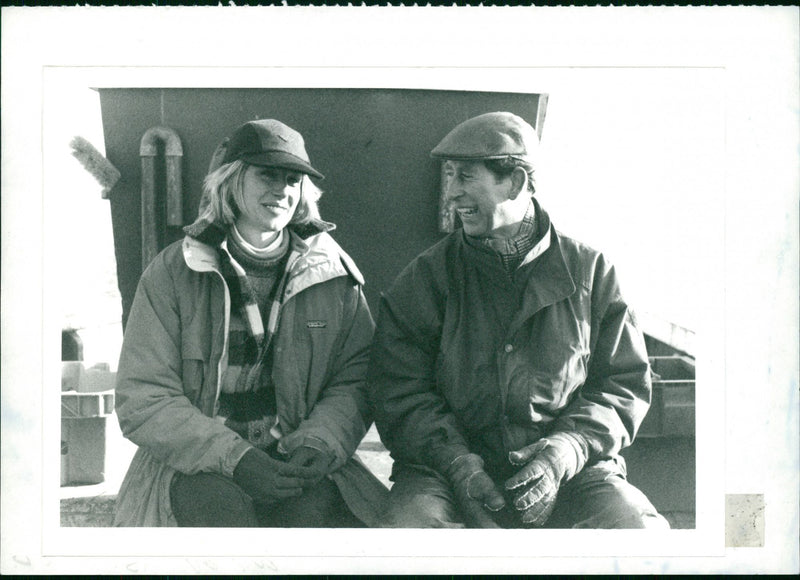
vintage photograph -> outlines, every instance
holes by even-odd
[[[233,527],[407,527],[693,528],[695,511],[695,330],[657,310],[640,319],[622,286],[613,261],[602,252],[561,232],[539,200],[537,176],[547,172],[541,136],[547,130],[548,94],[400,89],[306,89],[98,88],[106,155],[78,149],[73,153],[98,180],[119,176],[107,192],[121,309],[122,352],[104,370],[66,354],[62,384],[62,525]],[[123,458],[89,447],[89,424],[139,447],[118,490],[86,497],[86,486]],[[618,247],[638,233],[620,217],[619,200],[643,195],[644,183],[617,181],[617,190],[590,218],[616,226]],[[630,261],[649,262],[678,217],[663,212]],[[602,191],[563,189],[550,177],[550,194],[584,218],[586,195],[605,197]],[[676,284],[677,271],[654,278],[631,267],[626,277],[646,276],[654,286]],[[81,342],[81,320],[62,330]],[[671,115],[652,103],[637,114]],[[712,145],[721,143],[722,132],[702,135]],[[672,143],[661,134],[650,143]]]
[[[727,343],[731,302],[742,298],[729,283],[743,196],[731,196],[731,74],[722,66],[443,66],[269,66],[43,66],[41,82],[42,289],[44,345],[41,420],[42,547],[45,557],[93,556],[144,573],[148,559],[170,556],[175,570],[222,572],[212,558],[243,558],[225,571],[279,571],[301,557],[351,559],[360,573],[409,557],[502,558],[570,557],[568,570],[607,571],[590,558],[637,558],[719,557],[732,547],[764,547],[764,487],[731,485],[730,455],[716,451],[746,435],[730,431],[731,374],[726,362],[741,347]],[[189,540],[197,535],[222,539],[209,549]]]

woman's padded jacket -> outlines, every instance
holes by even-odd
[[[250,444],[216,418],[221,379],[226,367],[231,302],[229,290],[218,268],[218,250],[189,236],[160,252],[141,277],[127,324],[117,378],[116,409],[123,435],[139,446],[118,496],[115,526],[176,526],[169,502],[169,488],[173,473],[215,472],[230,476]],[[361,288],[364,280],[350,258],[326,232],[317,232],[303,239],[291,229],[289,272],[278,329],[273,339],[274,356],[273,371],[282,447],[289,454],[308,438],[323,440],[336,456],[332,477],[353,513],[368,525],[375,524],[387,490],[353,455],[371,422],[364,379],[374,324]]]

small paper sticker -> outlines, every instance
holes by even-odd
[[[726,499],[725,521],[726,547],[764,547],[765,510],[763,494],[727,494]]]

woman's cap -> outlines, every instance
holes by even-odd
[[[539,138],[533,127],[522,118],[509,112],[493,112],[477,116],[464,121],[451,130],[431,152],[431,157],[458,160],[498,159],[512,157],[533,165],[536,151],[539,145]]]
[[[239,160],[258,166],[277,167],[298,171],[324,180],[324,175],[311,166],[302,135],[298,132],[277,120],[271,119],[262,119],[248,122],[239,127],[227,141],[224,155],[221,162],[228,163]]]

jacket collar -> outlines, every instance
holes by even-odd
[[[540,239],[535,244],[525,255],[514,273],[519,272],[522,268],[536,261],[547,252],[553,244],[555,238],[549,216],[535,198],[531,198],[534,219],[536,227],[532,235]],[[498,252],[481,241],[471,241],[462,228],[461,234],[463,245],[474,259],[481,263],[484,269],[493,273],[498,283],[505,285],[513,274],[508,274],[502,264],[502,260]]]
[[[560,236],[551,222],[549,216],[534,199],[542,228],[546,228],[547,232],[542,239],[529,253],[518,270],[527,280],[519,318],[525,318],[542,309],[572,295],[576,289],[575,281],[568,262],[563,254]]]
[[[527,283],[523,301],[522,311],[534,312],[559,301],[573,294],[576,288],[573,276],[562,252],[560,237],[555,229],[551,224],[544,240],[538,246],[547,241],[543,250],[523,266]],[[536,246],[530,253],[537,251]]]
[[[219,257],[217,248],[188,235],[184,237],[182,244],[183,257],[187,265],[190,269],[198,272],[219,271]]]
[[[501,259],[496,252],[474,246],[466,241],[466,235],[462,232],[462,246],[471,258],[477,261],[480,267],[495,284],[506,287],[513,283],[524,283],[522,306],[517,318],[524,319],[536,312],[569,296],[576,291],[574,279],[561,248],[560,237],[550,220],[549,215],[533,197],[539,233],[545,231],[543,236],[529,252],[515,272],[512,279],[503,267]]]
[[[290,252],[288,265],[289,275],[284,295],[287,299],[312,285],[324,282],[337,277],[350,276],[360,285],[364,284],[363,276],[353,261],[331,236],[324,231],[304,239],[293,230],[289,230],[291,235]]]
[[[323,231],[311,232],[307,230],[298,233],[294,228],[290,228],[290,253],[289,262],[290,276],[286,288],[286,298],[310,286],[336,277],[350,275],[360,285],[364,284],[363,276],[353,261],[331,236]],[[204,241],[191,236],[185,236],[182,245],[184,260],[190,269],[200,272],[219,271],[219,263],[218,246],[226,235],[214,225],[202,232]],[[208,243],[218,239],[218,243]]]

